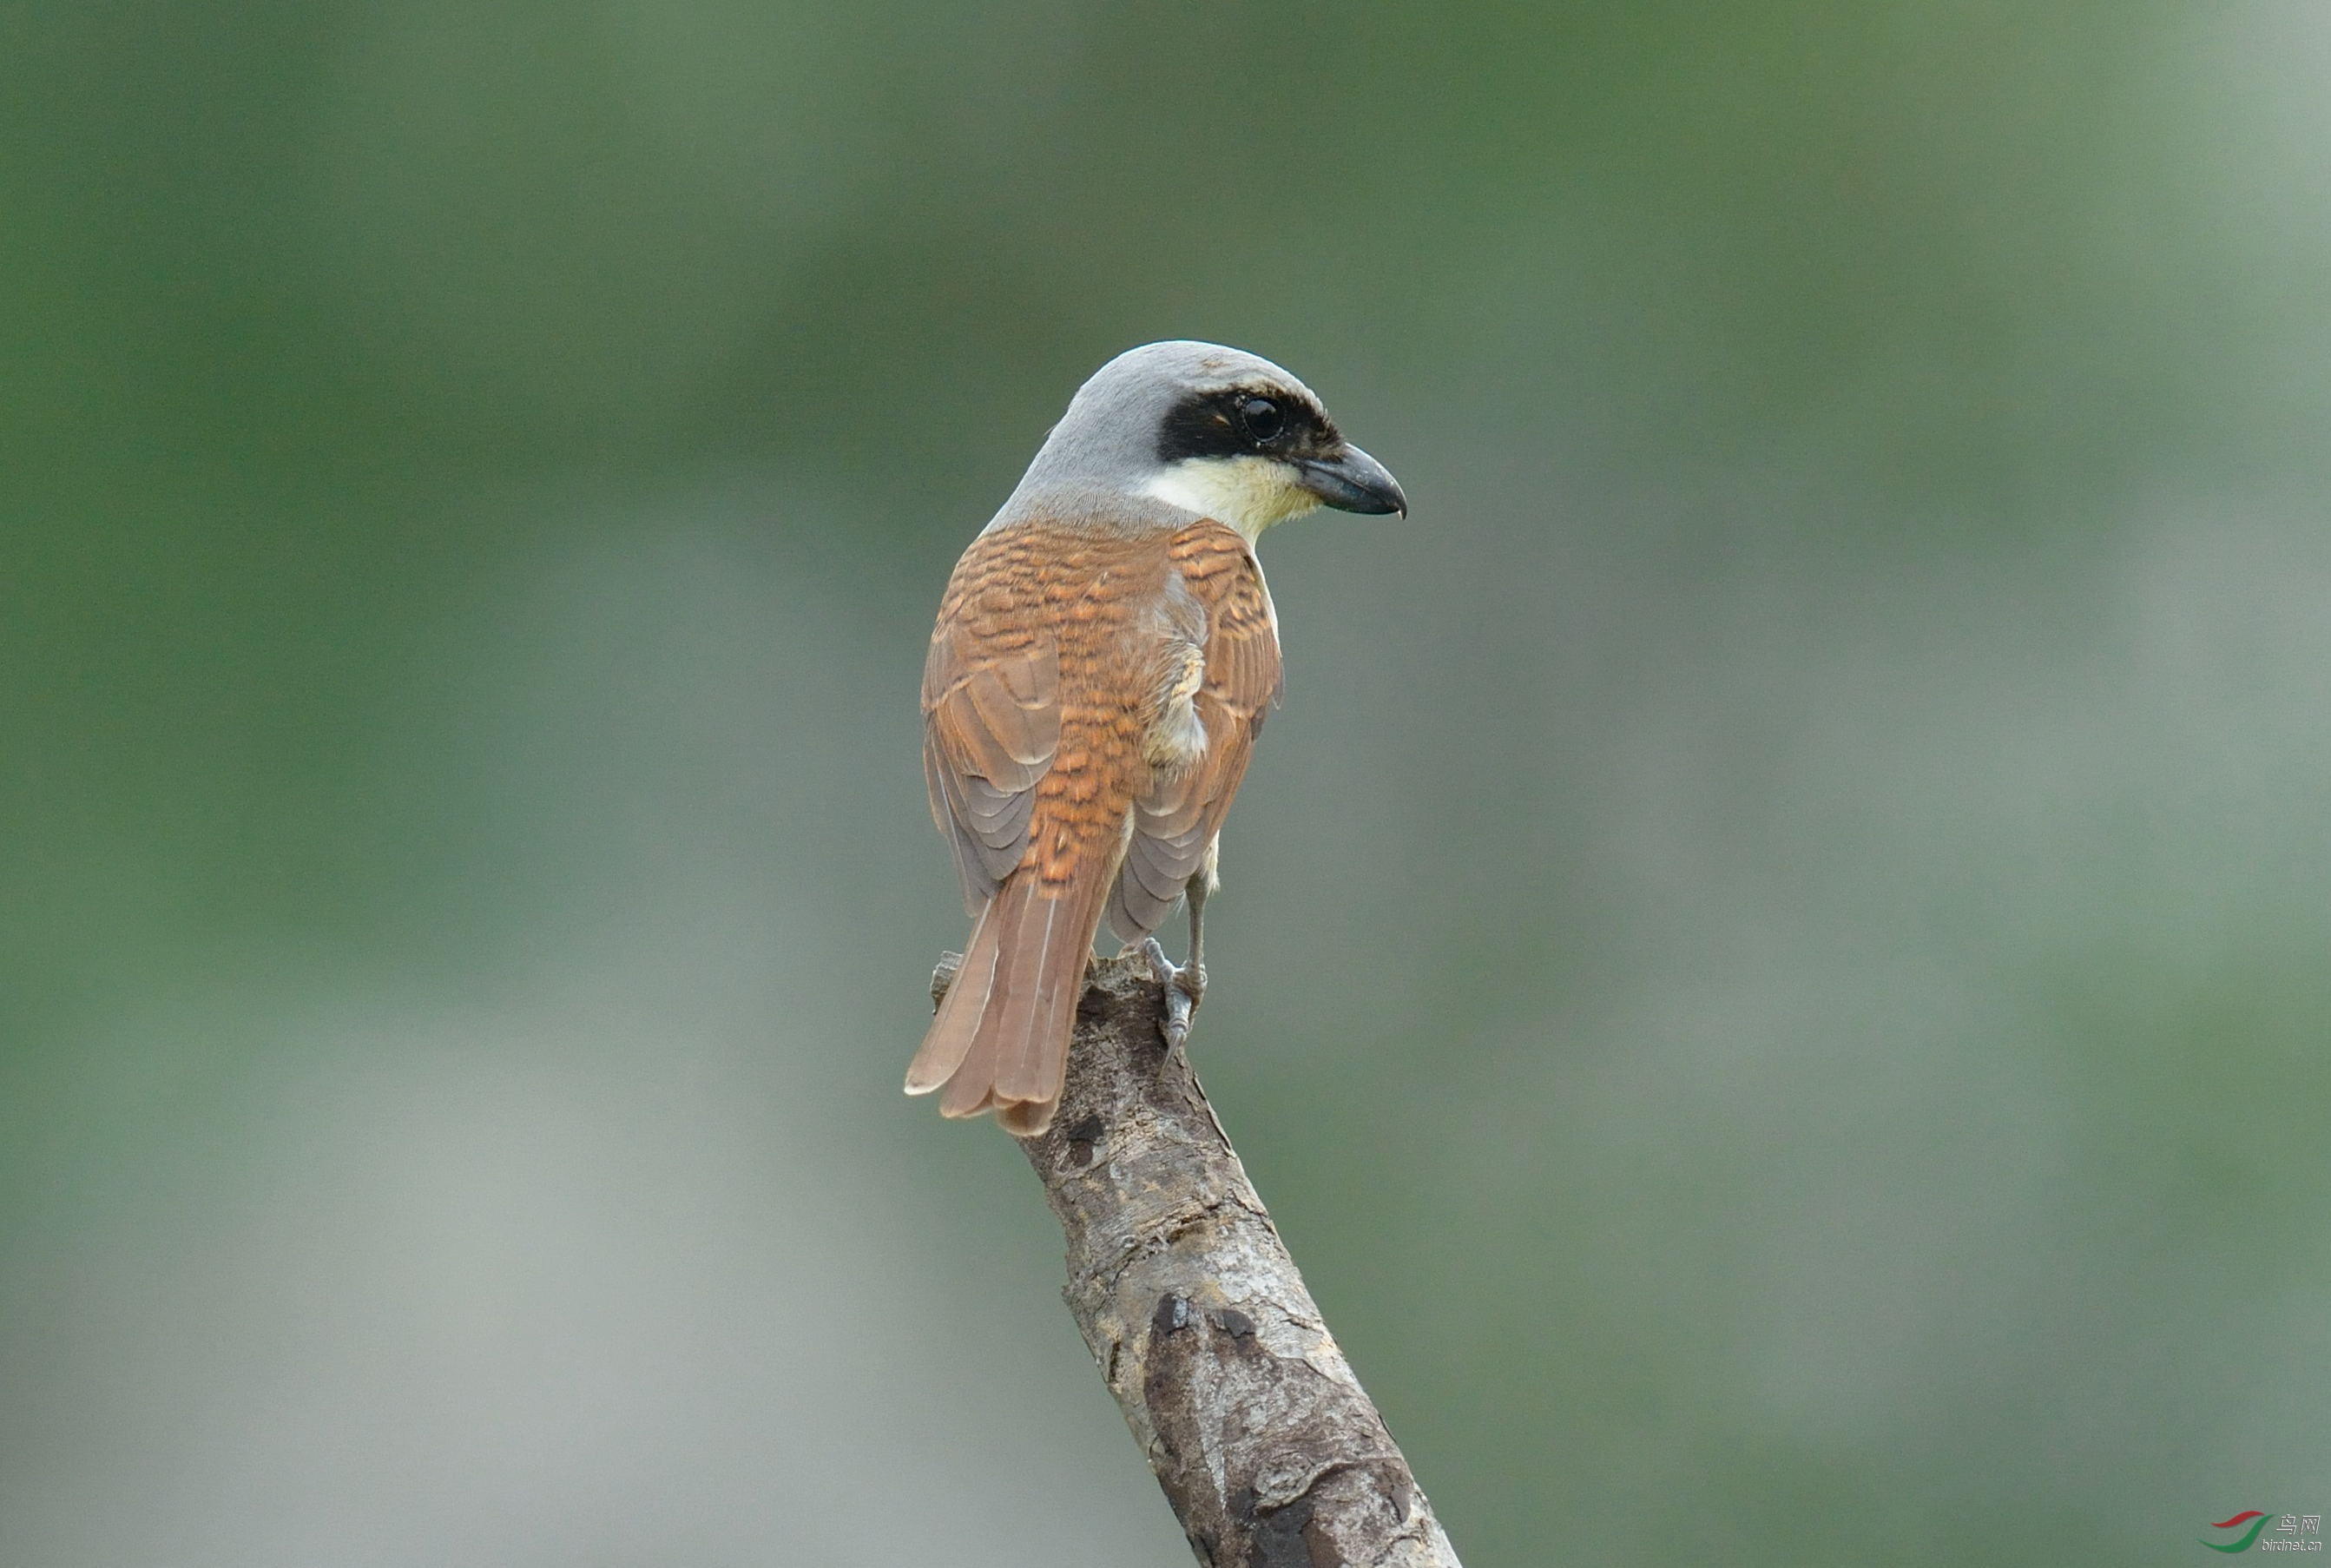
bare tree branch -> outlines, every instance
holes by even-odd
[[[1184,1056],[1166,1057],[1159,1031],[1160,989],[1139,959],[1096,960],[1081,1001],[1064,1096],[1050,1133],[1023,1143],[1067,1238],[1067,1304],[1201,1563],[1210,1568],[1458,1568],[1458,1560],[1399,1449],[1336,1345]],[[933,980],[937,993],[954,974],[951,954]]]

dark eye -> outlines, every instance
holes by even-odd
[[[1267,444],[1281,433],[1284,427],[1284,417],[1279,404],[1268,398],[1251,395],[1240,403],[1240,414],[1249,435],[1257,444]]]

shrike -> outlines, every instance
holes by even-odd
[[[1315,394],[1282,368],[1246,352],[1203,342],[1169,340],[1124,352],[1083,384],[1001,510],[959,559],[942,599],[923,678],[924,761],[933,814],[952,846],[973,927],[960,967],[905,1079],[909,1094],[940,1091],[943,1116],[994,1114],[1010,1133],[1031,1137],[1048,1128],[1062,1089],[1070,1039],[1090,947],[1103,914],[1127,942],[1140,942],[1166,987],[1168,1043],[1178,1047],[1203,987],[1202,907],[1215,885],[1219,832],[1282,679],[1275,616],[1254,547],[1264,528],[1323,505],[1355,513],[1407,513],[1403,492],[1383,465],[1343,439]],[[1151,935],[1183,898],[1189,908],[1190,962],[1175,969]]]

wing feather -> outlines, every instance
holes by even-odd
[[[925,769],[933,815],[954,851],[967,912],[977,915],[1024,853],[1036,788],[1058,750],[1061,724],[1059,657],[1051,636],[1025,630],[1026,616],[1012,615],[1011,559],[1002,549],[984,549],[980,541],[959,562],[934,632],[924,677]]]
[[[1244,538],[1218,522],[1201,522],[1178,532],[1168,552],[1184,584],[1203,613],[1204,674],[1192,701],[1207,741],[1203,755],[1184,769],[1160,773],[1136,802],[1126,858],[1109,900],[1109,923],[1123,939],[1137,940],[1162,925],[1193,877],[1199,875],[1246,768],[1254,739],[1282,690],[1283,672],[1273,611],[1261,569]]]

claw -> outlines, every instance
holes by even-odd
[[[1192,1015],[1205,989],[1205,976],[1201,965],[1177,966],[1172,964],[1156,940],[1153,936],[1143,941],[1140,950],[1164,991],[1164,1010],[1159,1027],[1169,1053],[1181,1050],[1187,1039]]]

